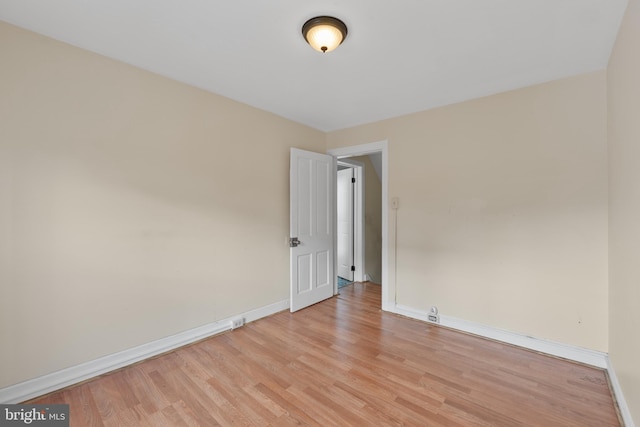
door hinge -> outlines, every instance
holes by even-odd
[[[351,182],[354,183],[356,182],[356,178],[352,177],[352,178]]]
[[[355,271],[355,269],[356,271],[355,266],[352,265],[351,267],[351,271]]]

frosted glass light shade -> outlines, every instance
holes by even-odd
[[[340,20],[336,18],[325,16],[311,18],[302,26],[302,32],[305,39],[315,50],[322,52],[330,52],[339,46],[343,41],[347,34],[347,29],[345,24]]]

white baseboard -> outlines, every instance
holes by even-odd
[[[610,383],[617,402],[619,411],[625,426],[628,427],[635,427],[635,425],[631,415],[630,410],[626,403],[623,392],[618,380],[613,366],[609,357],[607,355],[607,369],[609,376]]]
[[[618,405],[619,410],[626,427],[635,427],[630,411],[627,405],[621,388],[610,360],[606,353],[532,337],[452,317],[440,315],[440,325],[484,337],[555,356],[601,368],[606,369],[610,379],[612,390]],[[428,312],[397,304],[391,312],[431,323],[428,319]]]
[[[231,318],[243,317],[247,323],[289,308],[289,301],[285,300],[241,314],[186,331],[129,349],[93,360],[4,388],[0,389],[0,404],[19,403],[83,381],[163,353],[231,329]]]
[[[462,331],[533,350],[547,354],[583,363],[605,369],[607,368],[606,353],[537,338],[480,324],[452,317],[440,315],[440,325]],[[396,305],[394,313],[421,320],[428,321],[428,312],[401,305]]]

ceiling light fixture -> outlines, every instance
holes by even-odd
[[[316,50],[324,53],[332,51],[336,48],[343,42],[347,35],[347,28],[343,21],[336,18],[328,16],[320,16],[308,20],[302,27],[302,33],[306,41]]]

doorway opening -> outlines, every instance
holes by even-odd
[[[365,163],[370,166],[368,171],[365,165],[353,168],[354,172],[360,170],[363,176],[360,180],[362,184],[361,226],[362,230],[358,237],[357,224],[354,223],[356,231],[354,233],[354,248],[360,243],[362,261],[360,265],[360,272],[358,276],[358,258],[356,253],[354,281],[370,281],[380,284],[382,288],[382,310],[391,311],[395,308],[395,282],[390,282],[389,244],[388,215],[388,155],[387,140],[373,143],[329,150],[328,154],[332,155],[340,163],[349,165]],[[367,237],[368,232],[367,227],[373,219],[366,212],[367,187],[364,182],[369,182],[364,175],[368,173],[375,176],[379,183],[379,198],[371,203],[378,206],[379,220],[378,237]],[[378,268],[374,268],[375,262],[367,263],[366,251],[377,245],[379,253]],[[334,243],[336,258],[336,267],[338,267],[338,238],[337,233]],[[336,294],[338,291],[338,281],[336,280]],[[357,198],[355,203],[357,209],[358,203]]]

